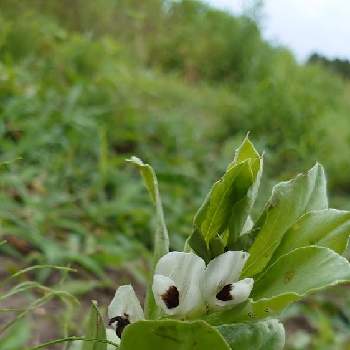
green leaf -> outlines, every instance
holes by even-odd
[[[158,223],[157,231],[155,236],[154,249],[154,259],[155,263],[164,255],[168,253],[169,249],[169,244],[168,231],[165,222],[162,204],[158,186],[158,182],[154,171],[152,167],[148,164],[143,163],[143,161],[134,156],[127,161],[137,166],[140,171],[145,183],[147,189],[154,204],[156,208],[157,219]]]
[[[199,231],[196,228],[186,242],[184,250],[188,252],[192,250],[202,257],[207,263],[213,258],[225,252],[225,243],[221,236],[218,235],[210,240],[209,245],[208,245]]]
[[[223,254],[225,250],[225,245],[224,240],[219,236],[215,236],[209,243],[209,248],[211,256],[214,257]]]
[[[251,223],[251,218],[249,215],[251,209],[255,202],[260,184],[260,181],[263,169],[263,159],[257,151],[254,146],[247,136],[240,146],[236,151],[234,161],[229,165],[228,170],[241,162],[248,161],[250,167],[252,183],[247,182],[245,186],[243,181],[243,193],[246,189],[246,195],[242,197],[242,199],[233,204],[231,211],[232,211],[228,224],[228,240],[227,244],[229,249],[234,250],[236,241],[239,237]],[[245,189],[248,185],[250,187]]]
[[[350,231],[350,212],[333,209],[327,209],[323,210],[310,212],[301,217],[286,233],[280,245],[273,256],[274,261],[281,256],[297,248],[305,246],[314,245],[327,247],[340,254],[341,254],[345,251],[349,237]]]
[[[174,320],[159,320],[157,321],[140,321],[127,326],[123,332],[120,349],[123,350],[133,350],[137,349],[150,350],[160,349],[173,350],[225,350],[231,349],[218,331],[203,321],[197,321],[189,322]]]
[[[153,169],[149,164],[145,164],[142,160],[134,156],[130,159],[128,161],[137,166],[141,173],[148,191],[156,209],[157,221],[157,227],[154,238],[154,248],[153,265],[148,284],[145,301],[145,314],[146,318],[157,318],[159,310],[155,302],[152,290],[152,286],[153,270],[159,259],[169,251],[169,240],[168,231],[165,222],[164,214],[156,175]]]
[[[225,173],[221,179],[215,183],[196,215],[194,221],[194,233],[188,242],[191,246],[198,254],[204,258],[207,254],[204,247],[198,250],[200,240],[198,234],[204,238],[200,239],[205,242],[207,247],[214,238],[228,230],[228,245],[232,246],[235,241],[242,231],[243,227],[247,220],[251,208],[255,200],[260,181],[262,169],[262,159],[255,149],[251,142],[246,138],[236,152],[234,160],[228,167]]]
[[[302,297],[310,293],[326,287],[350,281],[350,264],[346,259],[333,251],[324,247],[310,246],[296,249],[289,253],[281,257],[262,274],[256,281],[252,293],[253,300],[258,300],[264,298],[271,298],[279,295],[288,294],[293,294]]]
[[[11,329],[8,329],[6,333],[0,337],[0,350],[12,350],[25,349],[32,334],[32,326],[30,321],[26,319],[22,319],[14,323]]]
[[[244,161],[227,169],[227,170],[223,177],[218,181],[214,185],[204,203],[199,210],[195,218],[194,223],[195,227],[201,232],[207,243],[217,234],[221,234],[227,229],[229,220],[232,213],[232,208],[234,204],[242,200],[248,187],[251,185],[252,180],[249,161]]]
[[[234,323],[261,319],[275,315],[279,313],[287,306],[291,303],[300,299],[309,294],[325,288],[350,281],[350,264],[346,259],[333,251],[324,247],[310,246],[296,249],[289,253],[281,257],[264,272],[255,282],[252,294],[252,299],[245,302],[232,309],[214,313],[206,316],[203,319],[210,324],[215,325]]]
[[[243,349],[266,350],[283,350],[285,343],[285,331],[283,325],[276,319],[269,320],[246,324],[238,324],[224,325],[216,327],[223,336],[232,349]]]
[[[235,157],[233,162],[229,165],[229,168],[240,162],[242,162],[248,159],[255,159],[259,161],[261,157],[255,148],[253,144],[249,139],[248,135],[247,135],[240,146],[238,148],[235,153]],[[256,162],[256,168],[253,170],[256,174],[258,172],[260,168],[260,164]]]
[[[284,308],[294,301],[298,300],[298,297],[295,295],[283,295],[268,299],[262,299],[258,301],[254,301],[250,299],[243,303],[238,305],[234,308],[209,314],[202,318],[211,325],[218,326],[224,324],[228,324],[251,321],[255,321],[269,317],[278,315]]]
[[[85,337],[99,340],[106,341],[106,331],[104,323],[97,306],[97,302],[93,301],[91,306],[87,325],[85,333]],[[107,344],[102,342],[94,341],[89,342],[84,342],[81,350],[107,350]]]
[[[252,230],[253,239],[255,239],[249,251],[250,255],[242,275],[252,277],[264,270],[288,229],[295,223],[297,219],[308,211],[326,209],[328,206],[326,187],[326,180],[323,168],[320,164],[317,164],[306,173],[300,174],[290,181],[278,183],[273,189],[271,197],[267,203],[262,214]],[[246,238],[243,234],[242,239]]]
[[[205,240],[203,236],[199,230],[195,228],[192,233],[190,237],[186,240],[185,248],[184,250],[190,253],[191,249],[198,255],[201,256],[206,263],[207,263],[212,259],[210,249]]]

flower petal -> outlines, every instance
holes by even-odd
[[[116,334],[115,330],[108,328],[106,330],[106,336],[107,340],[108,340],[114,343],[119,345],[120,343],[120,339]],[[111,344],[107,344],[107,350],[115,350],[115,347]]]
[[[220,255],[211,261],[209,263],[206,269],[203,282],[203,293],[205,298],[209,305],[209,306],[213,306],[217,305],[217,300],[216,296],[225,286],[230,285],[234,283],[238,280],[242,270],[250,254],[242,251],[229,251]]]
[[[179,292],[173,280],[166,276],[160,275],[154,275],[152,290],[157,304],[161,307],[164,312],[168,314],[173,315],[177,313],[179,308]]]
[[[110,320],[120,317],[125,318],[130,323],[135,322],[144,318],[143,310],[137,297],[132,286],[130,285],[123,285],[118,288],[113,299],[108,308],[108,316]]]
[[[193,253],[177,252],[170,252],[162,257],[158,262],[155,269],[155,274],[153,284],[153,291],[157,305],[163,309],[165,313],[172,315],[187,316],[192,316],[198,312],[201,312],[204,308],[203,298],[200,289],[200,283],[203,277],[205,268],[205,261]],[[165,292],[170,294],[169,303],[163,299],[167,299],[167,295],[164,295]],[[179,302],[177,307],[175,298],[177,293]]]
[[[211,303],[210,306],[212,309],[216,309],[236,305],[241,303],[248,299],[249,296],[253,287],[254,281],[252,278],[246,278],[235,283],[226,285],[216,294],[216,298],[215,303]]]

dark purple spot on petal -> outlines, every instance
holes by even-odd
[[[168,290],[162,295],[161,296],[162,299],[166,305],[168,309],[171,309],[177,307],[179,304],[179,292],[176,286],[170,286]]]
[[[125,327],[130,324],[129,317],[127,314],[122,315],[124,316],[117,316],[110,319],[108,325],[110,326],[116,323],[116,334],[120,339],[123,331]]]
[[[233,300],[233,295],[232,297],[231,293],[230,293],[233,287],[231,284],[227,284],[229,285],[225,285],[216,295],[216,297],[218,300],[225,301]]]

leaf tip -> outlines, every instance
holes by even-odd
[[[138,157],[133,155],[129,158],[125,159],[126,162],[131,163],[138,166],[143,166],[146,164]]]

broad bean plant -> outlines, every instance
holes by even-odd
[[[150,349],[183,349],[220,350],[237,349],[276,350],[283,349],[285,341],[285,330],[278,316],[287,306],[309,294],[331,286],[350,281],[350,264],[342,255],[347,245],[350,228],[350,212],[328,208],[326,179],[323,167],[317,163],[308,171],[275,186],[259,217],[253,222],[251,212],[257,196],[263,169],[263,157],[259,154],[250,140],[246,137],[222,177],[214,184],[194,218],[192,229],[183,251],[169,251],[169,240],[156,175],[151,166],[134,157],[128,160],[140,170],[156,211],[157,227],[154,236],[154,258],[143,309],[131,285],[119,286],[108,310],[109,321],[106,328],[96,307],[92,311],[92,319],[89,337],[103,339],[96,343],[94,349],[102,350],[119,348],[123,350]]]

